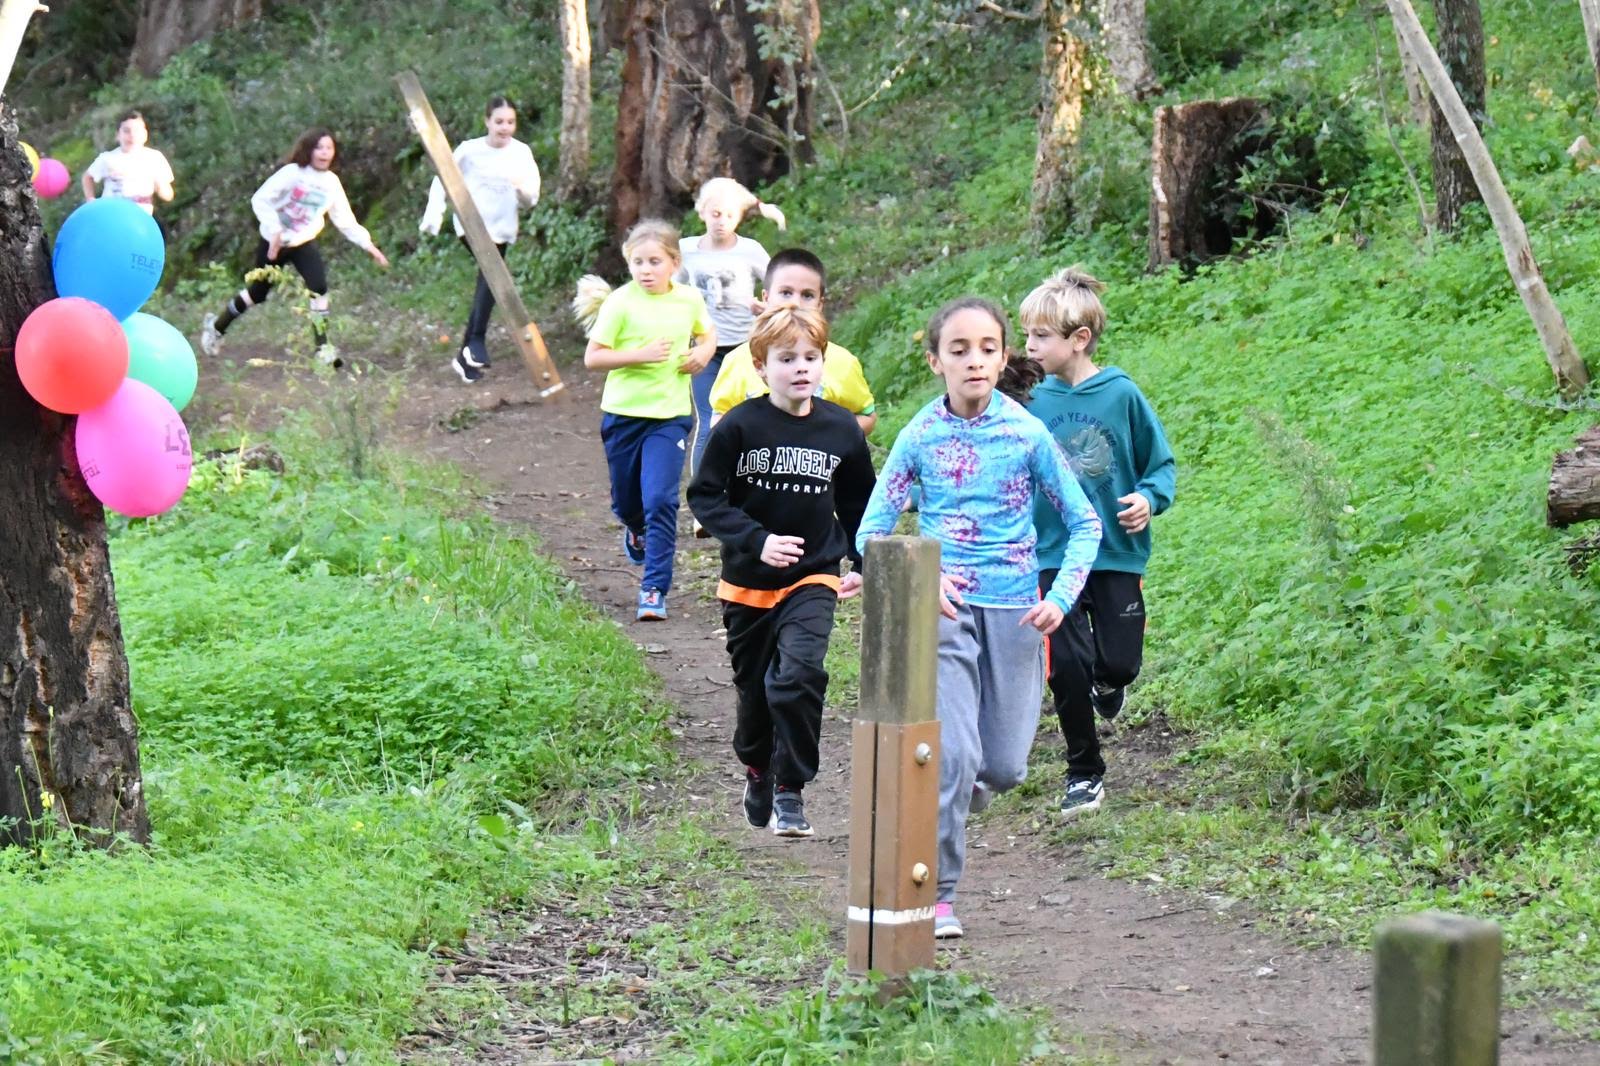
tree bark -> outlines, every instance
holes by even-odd
[[[587,0],[559,0],[559,28],[563,49],[562,119],[560,133],[560,153],[557,195],[570,198],[588,185],[590,163],[591,89],[591,54]]]
[[[1035,168],[1031,194],[1031,226],[1034,237],[1044,237],[1070,215],[1071,153],[1075,147],[1082,121],[1089,49],[1081,32],[1082,0],[1043,0],[1042,11],[1043,57],[1041,71],[1041,111],[1037,139]]]
[[[1436,51],[1476,130],[1480,130],[1486,114],[1486,81],[1482,19],[1478,0],[1433,0],[1440,46]],[[1447,234],[1457,229],[1461,211],[1466,205],[1483,199],[1451,122],[1441,109],[1435,88],[1431,120],[1432,165],[1438,228]],[[1420,63],[1415,46],[1407,46]]]
[[[1136,100],[1142,100],[1160,90],[1160,85],[1150,60],[1145,0],[1101,0],[1100,17],[1104,52],[1119,92]]]
[[[149,830],[140,773],[136,723],[131,711],[128,674],[105,537],[104,513],[79,474],[73,443],[73,419],[43,409],[25,391],[17,374],[13,348],[18,330],[29,311],[55,294],[41,224],[12,117],[0,114],[0,527],[6,531],[0,539],[0,841],[19,843],[32,839],[36,819],[47,813],[94,844],[109,845],[117,832],[146,842]]]
[[[698,0],[628,0],[623,37],[625,52],[616,136],[616,162],[611,193],[612,225],[619,235],[642,216],[676,214],[687,208],[699,186],[714,176],[730,176],[749,186],[763,185],[787,173],[795,159],[809,159],[813,114],[812,62],[821,22],[817,0],[778,0],[761,4],[740,0],[711,5]]]
[[[152,77],[159,73],[169,59],[185,47],[223,30],[234,28],[261,17],[265,0],[140,0],[136,40],[130,59],[131,68],[141,74]]]
[[[1436,105],[1446,117],[1495,226],[1511,277],[1535,326],[1561,393],[1570,398],[1582,392],[1589,383],[1589,371],[1576,349],[1560,311],[1547,290],[1524,225],[1499,176],[1480,133],[1439,56],[1433,50],[1409,0],[1386,0],[1395,24],[1418,61]]]
[[[1596,79],[1597,94],[1600,94],[1600,0],[1579,0],[1588,51]]]
[[[1230,98],[1216,101],[1198,101],[1157,108],[1154,117],[1149,234],[1149,269],[1153,272],[1175,262],[1198,262],[1226,252],[1232,236],[1211,232],[1211,217],[1207,211],[1214,170],[1228,162],[1237,136],[1263,118],[1266,105],[1251,98]]]
[[[1547,522],[1550,527],[1566,527],[1580,521],[1600,519],[1600,426],[1595,426],[1579,435],[1575,448],[1555,454],[1547,495]]]

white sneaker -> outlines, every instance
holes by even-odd
[[[315,356],[319,362],[337,369],[343,366],[343,361],[339,349],[331,343],[325,342],[316,349]]]
[[[202,318],[201,345],[203,353],[209,356],[215,356],[219,354],[224,336],[216,328],[216,314],[208,313]]]

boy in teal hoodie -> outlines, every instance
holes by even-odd
[[[1176,463],[1160,422],[1145,396],[1122,369],[1096,366],[1093,357],[1107,317],[1099,297],[1103,284],[1074,266],[1060,271],[1030,293],[1020,308],[1029,354],[1046,373],[1026,405],[1058,442],[1102,522],[1103,536],[1088,581],[1069,616],[1049,638],[1051,691],[1068,750],[1068,784],[1059,809],[1067,818],[1101,807],[1104,768],[1094,712],[1113,719],[1122,708],[1125,688],[1139,674],[1146,623],[1141,579],[1151,551],[1150,519],[1171,506],[1175,485]],[[1068,534],[1053,506],[1034,500],[1041,589],[1053,584]]]

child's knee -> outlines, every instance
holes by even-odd
[[[1024,764],[1019,766],[1007,767],[985,767],[978,776],[985,786],[998,793],[1007,792],[1021,785],[1027,776],[1027,766]]]

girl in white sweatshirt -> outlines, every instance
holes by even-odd
[[[260,239],[254,260],[256,269],[285,264],[294,266],[310,292],[310,316],[318,359],[327,364],[342,366],[337,350],[328,342],[327,321],[329,304],[326,268],[315,241],[328,217],[346,238],[369,253],[382,268],[389,264],[365,228],[356,221],[339,178],[332,168],[338,149],[331,131],[318,126],[302,134],[280,168],[252,195],[251,206],[260,223]],[[203,320],[202,347],[208,356],[218,354],[227,327],[253,306],[267,299],[274,282],[262,277],[251,280],[247,274],[247,286],[229,300],[220,315],[207,314]]]
[[[517,122],[516,110],[505,96],[491,96],[485,110],[486,136],[465,141],[455,148],[453,155],[462,172],[470,196],[502,258],[518,234],[518,211],[536,204],[540,190],[540,173],[529,146],[513,137]],[[452,367],[465,383],[478,381],[491,362],[486,347],[486,333],[495,303],[491,289],[480,269],[460,351],[452,359]],[[447,202],[441,180],[435,178],[430,188],[428,204],[420,224],[422,233],[439,234]],[[467,244],[459,217],[453,220],[457,237]]]

